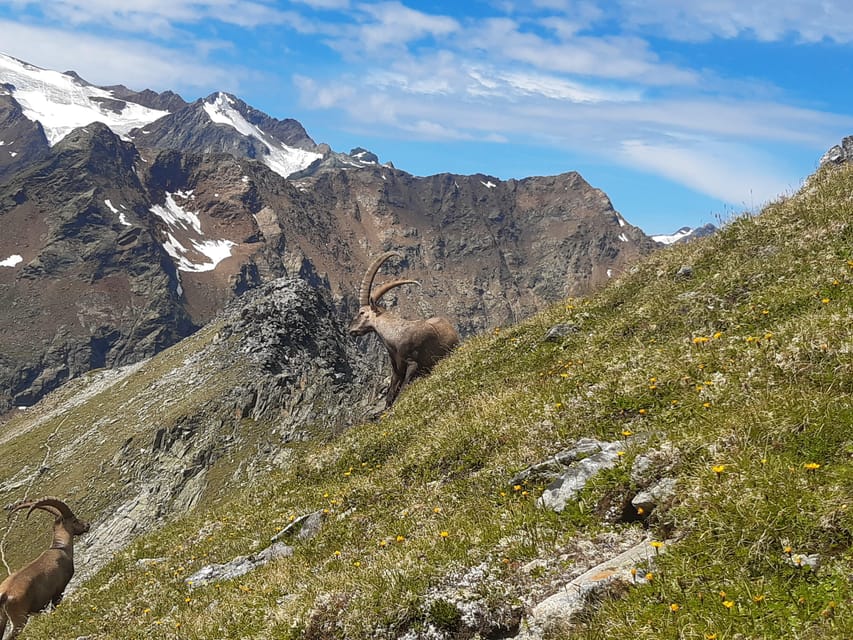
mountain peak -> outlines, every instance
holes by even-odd
[[[96,87],[85,82],[74,72],[63,73],[42,69],[11,57],[0,54],[0,76],[28,119],[40,122],[50,145],[54,145],[74,129],[96,121],[104,123],[119,135],[125,136],[133,129],[153,121],[169,113],[117,98],[111,91]]]

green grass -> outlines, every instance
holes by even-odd
[[[678,483],[676,504],[647,522],[658,539],[669,538],[666,555],[623,598],[608,600],[570,627],[550,630],[553,638],[752,638],[847,639],[853,637],[853,401],[853,170],[821,171],[801,194],[768,207],[760,216],[737,218],[715,237],[658,252],[590,299],[566,301],[518,325],[469,340],[431,375],[403,394],[392,412],[376,423],[358,425],[324,442],[294,445],[292,465],[137,541],[51,614],[37,617],[27,629],[26,638],[333,638],[392,638],[431,626],[474,637],[455,601],[476,601],[499,622],[559,588],[560,575],[571,570],[578,541],[635,533],[642,523],[615,524],[602,518],[602,504],[632,490],[629,469],[634,457],[654,447],[671,446]],[[514,474],[586,436],[615,440],[634,434],[618,467],[600,476],[560,515],[535,507],[541,485],[510,486]],[[190,590],[183,579],[202,565],[261,550],[292,519],[319,509],[326,514],[320,535],[294,544],[294,555],[231,582]],[[544,342],[545,332],[556,323],[572,323],[579,329],[560,342]],[[819,554],[822,565],[815,572],[796,563],[800,555]],[[682,264],[694,268],[691,278],[675,277]]]

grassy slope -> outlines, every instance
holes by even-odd
[[[230,500],[177,522],[137,542],[51,614],[32,621],[27,638],[271,638],[363,638],[398,635],[426,624],[451,625],[458,614],[428,594],[455,581],[468,568],[480,564],[490,576],[469,594],[502,610],[527,601],[566,561],[574,540],[641,525],[605,525],[595,513],[601,498],[630,492],[630,460],[659,441],[670,441],[678,451],[678,501],[651,525],[658,536],[679,535],[645,581],[621,600],[607,601],[583,624],[554,636],[588,638],[853,638],[853,506],[853,203],[853,169],[820,173],[802,194],[769,208],[759,217],[738,219],[709,240],[662,251],[588,301],[568,301],[520,325],[469,341],[428,379],[415,385],[382,422],[356,426],[334,440],[297,450],[297,466],[263,479]],[[601,475],[562,515],[541,511],[533,504],[540,487],[514,488],[507,484],[514,473],[586,435],[616,440],[629,431],[645,438],[627,446],[621,467]],[[294,544],[294,555],[232,582],[189,591],[183,578],[200,566],[258,550],[293,517],[320,509],[328,514],[320,535]],[[581,327],[561,344],[542,341],[546,329],[563,321]],[[824,563],[817,573],[793,565],[789,559],[817,552]],[[523,566],[535,558],[549,561],[533,573]],[[675,277],[684,263],[693,266],[692,278]],[[162,562],[139,564],[139,558],[163,558]]]

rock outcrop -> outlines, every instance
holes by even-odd
[[[85,486],[86,501],[79,510],[94,522],[91,532],[77,543],[79,581],[92,574],[135,537],[219,494],[222,490],[292,462],[293,443],[316,437],[327,437],[370,414],[381,393],[383,369],[364,357],[346,334],[328,291],[312,287],[300,278],[281,278],[260,287],[231,302],[208,326],[175,347],[139,364],[91,374],[15,419],[0,436],[5,451],[16,451],[28,438],[47,443],[45,455],[36,449],[38,460],[25,465],[23,456],[16,457],[23,470],[0,486],[0,497],[11,502],[35,482],[47,492],[73,497]]]

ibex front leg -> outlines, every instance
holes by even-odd
[[[386,396],[386,403],[385,405],[386,409],[391,406],[399,393],[402,387],[403,378],[398,371],[398,367],[394,365],[392,360],[392,376]]]

